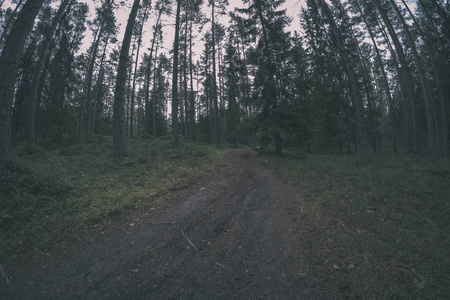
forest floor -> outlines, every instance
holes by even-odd
[[[55,251],[38,255],[20,255],[10,260],[9,266],[1,269],[0,299],[294,299],[321,299],[442,298],[449,293],[449,249],[448,194],[450,187],[449,172],[422,165],[415,167],[405,159],[380,160],[361,167],[352,156],[330,156],[274,158],[259,155],[249,148],[222,151],[213,168],[189,183],[160,194],[157,205],[129,211],[111,222],[94,224],[87,233],[64,243]],[[165,161],[159,151],[157,160]]]
[[[152,210],[130,216],[90,237],[86,241],[67,246],[60,254],[49,257],[38,263],[23,262],[14,276],[11,290],[2,290],[8,299],[106,299],[227,299],[231,298],[248,299],[265,297],[278,299],[297,298],[312,298],[308,286],[307,239],[304,235],[308,227],[302,217],[302,203],[297,201],[293,188],[282,174],[271,166],[258,159],[251,149],[229,151],[217,167],[215,174],[182,191],[168,194],[171,199],[179,198],[179,202],[161,211]]]

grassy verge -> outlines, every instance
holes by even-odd
[[[0,261],[5,261],[23,252],[32,251],[45,254],[58,251],[65,240],[86,232],[94,226],[109,224],[113,220],[130,211],[142,209],[159,209],[168,204],[161,201],[161,195],[170,191],[186,188],[213,168],[214,162],[222,153],[213,147],[186,141],[175,147],[166,139],[153,140],[145,139],[132,139],[127,141],[128,154],[123,157],[113,157],[112,152],[112,138],[105,138],[101,144],[80,144],[51,151],[47,151],[37,148],[32,151],[20,147],[16,149],[17,157],[16,169],[2,182],[0,193]]]
[[[298,198],[302,204],[303,213],[309,228],[304,234],[309,243],[306,247],[310,266],[308,275],[316,298],[333,299],[359,298],[366,299],[446,299],[450,292],[450,172],[424,159],[399,155],[380,155],[374,158],[370,164],[359,165],[355,156],[316,156],[310,155],[302,157],[268,158],[273,162],[281,166],[290,176],[298,188]]]

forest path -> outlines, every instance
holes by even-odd
[[[308,286],[307,242],[301,237],[305,225],[301,216],[301,203],[295,199],[294,189],[279,171],[261,160],[251,149],[230,150],[218,165],[215,174],[189,189],[189,196],[184,196],[179,205],[169,208],[163,212],[149,212],[134,220],[123,220],[118,231],[92,237],[82,245],[76,245],[64,253],[48,258],[44,264],[15,276],[6,299],[230,299],[303,299],[311,298]]]

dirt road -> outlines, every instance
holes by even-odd
[[[300,206],[291,187],[280,172],[258,159],[255,153],[248,149],[229,151],[216,170],[215,174],[189,189],[189,196],[185,196],[178,204],[162,212],[149,212],[120,224],[121,230],[107,234],[96,235],[81,245],[77,245],[61,254],[49,258],[40,266],[14,275],[11,284],[12,290],[1,290],[2,299],[229,299],[311,299],[307,280],[306,243],[302,238],[302,223]]]

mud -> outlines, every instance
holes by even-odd
[[[19,270],[11,277],[11,289],[4,287],[0,290],[0,299],[254,299],[310,299],[311,295],[308,280],[306,256],[307,242],[302,236],[303,225],[300,204],[295,196],[295,190],[278,170],[259,159],[252,150],[231,150],[219,164],[215,173],[182,193],[174,194],[180,198],[178,204],[160,212],[151,211],[122,221],[106,234],[95,234],[84,242],[72,245],[60,254],[49,257],[31,268]]]

